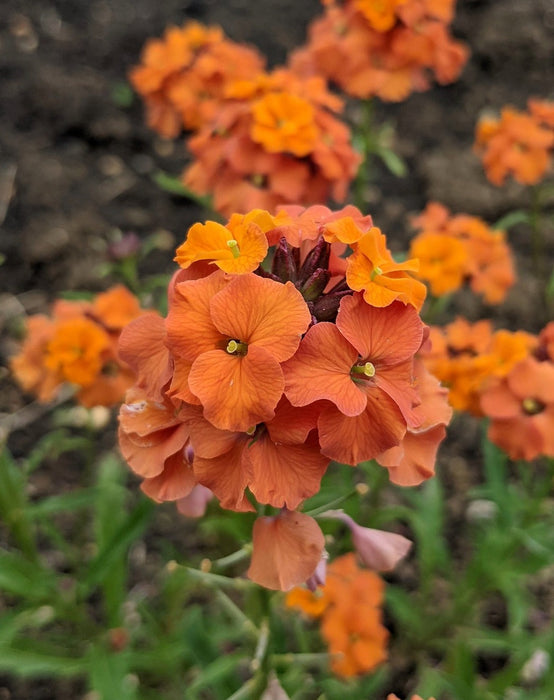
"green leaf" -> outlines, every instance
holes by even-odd
[[[517,210],[510,212],[502,217],[493,224],[492,228],[496,230],[507,230],[512,227],[519,224],[530,224],[530,216],[528,212],[524,210]]]
[[[116,653],[109,651],[102,645],[98,644],[93,647],[87,656],[90,686],[92,690],[97,692],[101,698],[123,700],[134,700],[137,696],[137,683],[129,672],[129,654],[124,652]]]
[[[64,512],[65,513],[77,511],[89,507],[93,503],[98,490],[94,487],[89,488],[84,488],[60,495],[46,498],[36,503],[31,504],[27,507],[27,511],[30,518],[38,518]]]
[[[56,655],[31,648],[13,648],[5,646],[0,646],[0,671],[12,673],[25,677],[44,675],[51,675],[61,677],[70,677],[84,673],[85,669],[85,663],[83,659],[60,655]]]
[[[28,501],[26,493],[26,481],[25,476],[5,447],[0,454],[0,516],[9,528],[22,551],[29,559],[37,560],[38,556],[33,526],[28,514]]]
[[[112,566],[117,562],[120,557],[125,556],[130,545],[140,537],[150,522],[155,506],[153,502],[144,498],[125,519],[121,526],[117,529],[106,544],[91,563],[87,574],[84,580],[84,585],[88,588],[98,584],[108,575]]]
[[[242,651],[221,656],[201,670],[200,672],[188,686],[188,692],[194,693],[204,688],[212,686],[231,676],[237,669],[238,665],[246,659]]]
[[[404,160],[393,151],[387,148],[378,148],[376,152],[391,173],[397,177],[401,178],[407,176],[408,171],[407,165]]]
[[[213,209],[211,199],[209,196],[203,196],[198,194],[183,184],[183,183],[178,177],[172,176],[162,171],[157,171],[152,177],[155,183],[163,190],[174,195],[179,195],[187,198],[201,206],[208,209]]]
[[[19,553],[0,550],[0,589],[15,595],[38,602],[50,603],[56,588],[56,579],[54,575],[38,563],[25,558]]]

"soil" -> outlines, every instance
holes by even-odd
[[[232,39],[258,45],[272,66],[284,62],[287,52],[302,43],[308,22],[321,10],[318,0],[217,1],[213,0],[2,0],[0,12],[0,251],[6,259],[0,268],[0,417],[20,410],[30,403],[10,378],[6,358],[15,351],[18,326],[24,313],[46,312],[53,299],[64,291],[101,291],[111,282],[97,274],[114,231],[134,231],[142,238],[156,231],[170,233],[171,247],[182,240],[189,225],[206,215],[195,203],[163,192],[151,179],[157,170],[179,175],[186,157],[182,143],[163,141],[145,127],[140,100],[127,101],[126,73],[137,61],[146,38],[161,35],[165,27],[192,19],[221,26]],[[499,189],[489,185],[471,148],[476,120],[484,110],[497,111],[506,103],[522,108],[529,96],[554,98],[554,0],[460,0],[452,32],[470,45],[472,56],[460,80],[452,86],[436,87],[398,104],[378,105],[377,121],[390,121],[396,130],[396,151],[408,162],[409,176],[397,180],[377,164],[368,197],[374,221],[386,232],[392,248],[401,248],[409,237],[408,214],[420,211],[430,199],[438,200],[455,211],[478,215],[492,223],[512,209],[528,205],[527,192],[513,183]],[[501,310],[488,309],[470,295],[463,295],[456,309],[473,319],[492,315],[501,326],[538,331],[544,322],[544,309],[537,303],[536,284],[530,273],[530,249],[525,228],[514,228],[509,238],[517,252],[520,280]],[[445,459],[445,475],[451,483],[449,505],[453,518],[462,517],[464,504],[455,487],[475,481],[470,467],[479,431],[470,428],[454,434],[447,453],[456,456],[455,468]],[[0,698],[62,700],[81,695],[72,684],[28,683],[0,678]],[[17,457],[23,455],[49,425],[39,420],[9,436],[9,446]],[[170,250],[153,252],[143,271],[170,272],[174,267]],[[57,483],[75,484],[75,478],[63,464],[55,464]],[[554,228],[547,230],[547,260],[554,260]],[[48,492],[48,479],[43,477],[34,484],[35,493]]]

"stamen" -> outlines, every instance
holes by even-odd
[[[227,245],[230,249],[234,258],[236,258],[240,257],[240,249],[237,241],[233,239],[231,239],[227,241]]]
[[[358,374],[362,374],[370,378],[376,375],[376,371],[375,366],[369,361],[362,365],[354,365],[351,370],[351,373]]]
[[[247,343],[243,343],[236,340],[232,339],[228,341],[226,348],[226,352],[233,355],[246,355],[248,351],[248,347]]]
[[[383,271],[380,267],[376,266],[375,266],[372,272],[370,277],[372,282],[377,276],[384,274],[383,273]]]
[[[522,402],[522,407],[524,412],[528,415],[535,415],[543,411],[545,407],[541,402],[531,397],[526,397]]]

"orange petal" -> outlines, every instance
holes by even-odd
[[[360,293],[345,297],[341,302],[336,323],[342,334],[358,351],[362,358],[381,363],[395,364],[411,358],[421,346],[423,335],[423,324],[416,310],[411,306],[396,302],[384,308],[376,308],[365,303]]]
[[[446,435],[445,425],[436,425],[425,431],[415,433],[407,432],[401,444],[401,451],[394,454],[399,448],[393,448],[376,457],[377,461],[388,469],[390,481],[400,486],[414,486],[433,476],[435,472],[435,464],[438,447]]]
[[[284,390],[284,379],[280,366],[269,352],[255,345],[249,345],[247,356],[233,356],[221,350],[213,350],[202,354],[193,364],[189,377],[189,388],[200,400],[204,408],[204,417],[221,430],[246,431],[258,423],[273,419],[275,408]]]
[[[306,440],[310,431],[316,428],[319,415],[322,407],[321,403],[313,404],[303,407],[293,407],[284,395],[276,408],[276,413],[274,418],[270,422],[266,423],[266,427],[273,442],[278,443],[283,443],[288,445],[299,444],[303,444]]]
[[[163,471],[155,477],[146,479],[142,482],[141,487],[142,491],[148,496],[154,500],[159,501],[173,501],[188,496],[197,483],[190,464],[185,458],[183,450],[180,450],[166,460]]]
[[[269,589],[287,591],[305,581],[312,575],[320,561],[324,546],[324,536],[315,520],[307,515],[293,511],[284,511],[275,517],[262,517],[255,521],[253,531],[253,548],[251,564],[247,573],[248,577],[255,582]]]
[[[213,296],[227,285],[224,273],[217,271],[204,278],[178,283],[175,287],[173,300],[166,320],[167,338],[167,344],[171,351],[182,358],[191,362],[202,353],[215,348],[225,340],[212,322],[210,314],[210,302]]]
[[[316,438],[303,445],[285,445],[273,442],[268,436],[264,436],[253,443],[245,452],[245,456],[251,465],[252,475],[249,487],[258,502],[280,508],[284,506],[292,510],[298,507],[301,502],[319,492],[321,480],[330,460],[321,454]]]
[[[255,511],[245,495],[245,490],[250,479],[249,466],[243,462],[243,454],[247,444],[246,439],[238,439],[230,451],[221,456],[211,459],[195,457],[193,464],[194,474],[199,483],[210,489],[219,500],[222,507],[228,509],[236,511]]]
[[[157,401],[162,401],[162,389],[167,383],[171,376],[171,369],[169,353],[165,343],[166,332],[164,320],[158,313],[146,313],[133,321],[122,330],[119,341],[119,357],[128,364],[137,376],[137,385],[145,391],[146,395]]]
[[[345,416],[334,406],[330,405],[322,410],[318,424],[321,449],[322,453],[339,462],[352,465],[374,458],[387,449],[399,444],[406,431],[406,424],[396,403],[387,394],[376,388],[368,393],[367,409],[358,416],[351,417]]]
[[[213,321],[218,330],[227,337],[236,339],[266,349],[278,362],[282,362],[292,356],[299,344],[301,336],[306,330],[312,318],[304,299],[291,282],[283,284],[251,274],[236,277],[220,292],[211,301],[210,308]]]
[[[120,428],[119,435],[119,447],[124,458],[134,472],[145,478],[151,478],[157,476],[163,471],[166,459],[183,447],[188,437],[188,428],[184,424],[174,429],[167,429],[140,440],[133,440],[133,435],[128,435]]]
[[[322,322],[311,327],[302,341],[296,354],[282,366],[285,379],[285,392],[288,399],[294,406],[304,406],[321,399],[327,399],[335,403],[341,412],[350,416],[359,414],[365,409],[367,401],[365,394],[358,387],[350,375],[352,367],[358,359],[358,352],[341,334],[333,323]]]

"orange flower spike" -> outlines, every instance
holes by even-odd
[[[307,580],[314,572],[320,562],[324,547],[324,536],[316,521],[311,517],[302,513],[284,509],[276,517],[260,517],[254,522],[252,559],[247,575],[253,581],[267,588],[274,590],[288,591]]]
[[[377,227],[372,227],[356,244],[354,253],[349,257],[346,274],[347,285],[355,291],[363,291],[365,301],[372,306],[384,307],[397,300],[410,304],[420,311],[427,292],[426,285],[407,274],[409,272],[417,272],[419,268],[418,260],[411,260],[401,263],[395,262],[386,246],[386,238]]]
[[[60,373],[64,380],[83,386],[91,385],[102,367],[102,353],[110,348],[110,339],[106,332],[95,323],[85,318],[75,318],[60,323],[47,347],[47,354],[45,360],[45,366],[49,369]]]
[[[462,242],[450,236],[432,232],[423,232],[411,241],[410,255],[419,260],[420,265],[417,277],[429,282],[431,293],[438,297],[455,291],[461,287],[464,277],[467,272],[468,254],[466,248]]]
[[[182,268],[187,269],[192,263],[202,260],[213,261],[215,265],[227,273],[240,274],[254,271],[266,256],[268,247],[267,239],[263,231],[255,221],[247,221],[245,216],[245,222],[235,222],[231,228],[209,220],[206,224],[196,223],[189,230],[185,242],[177,248],[175,260]]]
[[[319,136],[319,131],[314,120],[314,109],[311,103],[296,95],[285,92],[279,93],[270,93],[253,104],[252,108],[253,122],[251,129],[251,136],[254,141],[263,145],[266,150],[271,153],[281,153],[288,152],[300,157],[305,156],[312,152]]]

